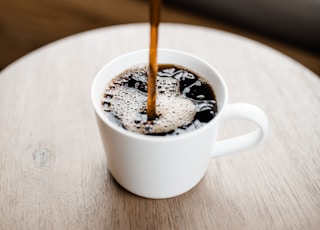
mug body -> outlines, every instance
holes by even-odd
[[[91,93],[93,106],[94,106],[101,136],[102,141],[106,152],[108,168],[112,175],[119,184],[129,191],[140,196],[159,199],[173,197],[184,193],[192,188],[199,182],[206,172],[217,137],[218,127],[219,121],[224,108],[227,103],[227,89],[223,80],[218,72],[210,65],[197,57],[180,51],[164,49],[158,49],[158,64],[170,64],[179,65],[187,68],[208,81],[215,93],[218,107],[218,113],[215,118],[199,129],[176,136],[149,136],[135,133],[126,130],[109,120],[104,114],[102,106],[102,97],[107,84],[111,81],[111,79],[127,69],[142,64],[148,64],[149,56],[149,50],[141,50],[126,54],[115,59],[104,66],[97,75],[93,83]]]

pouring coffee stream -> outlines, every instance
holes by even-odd
[[[162,0],[150,0],[150,39],[149,62],[149,70],[148,83],[147,92],[148,96],[147,101],[147,110],[148,120],[150,121],[155,120],[156,116],[156,90],[157,66],[157,54],[158,34],[158,30],[160,19],[161,4]]]
[[[162,136],[171,135],[178,135],[199,128],[210,121],[215,115],[217,111],[214,91],[205,79],[183,66],[177,64],[163,63],[157,63],[157,54],[163,62],[162,56],[163,50],[157,48],[158,38],[158,30],[160,19],[160,14],[161,0],[150,0],[150,49],[145,53],[149,55],[149,65],[141,65],[127,69],[113,78],[106,88],[103,101],[103,106],[107,116],[120,126],[133,132],[141,134]]]

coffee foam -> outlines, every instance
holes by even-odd
[[[117,83],[126,81],[124,75],[120,75],[121,80],[117,79],[111,83],[106,91],[106,95],[104,99],[104,110],[113,114],[116,118],[120,119],[124,128],[137,133],[144,134],[157,134],[170,132],[182,126],[190,124],[193,120],[196,113],[196,106],[193,101],[180,94],[179,88],[180,88],[178,79],[167,77],[158,77],[157,84],[156,112],[157,118],[152,121],[148,121],[146,112],[147,98],[147,94],[133,87],[128,87]],[[124,74],[128,76],[130,75],[134,77],[144,77],[142,76],[133,76],[131,71]]]

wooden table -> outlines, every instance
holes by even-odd
[[[320,229],[320,78],[298,63],[274,50],[248,39],[224,32],[206,28],[177,24],[162,24],[159,37],[160,47],[179,49],[199,56],[215,66],[225,78],[230,92],[230,102],[245,101],[259,105],[268,115],[270,122],[270,131],[265,141],[255,149],[222,158],[213,159],[206,175],[196,187],[187,193],[172,199],[156,200],[140,198],[121,188],[112,178],[106,168],[106,161],[90,100],[90,87],[97,71],[107,62],[113,58],[124,53],[149,46],[149,24],[132,24],[99,29],[69,37],[46,46],[18,60],[2,71],[0,77],[0,229]],[[247,131],[247,123],[231,122],[221,126],[221,138]]]

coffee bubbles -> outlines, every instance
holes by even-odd
[[[112,80],[107,86],[102,101],[103,108],[107,117],[115,123],[130,131],[141,134],[152,135],[178,135],[201,127],[212,119],[217,114],[217,107],[214,93],[211,86],[205,80],[183,67],[174,65],[159,65],[158,69],[156,87],[156,119],[149,122],[147,112],[147,82],[148,70],[147,66],[139,66],[131,68],[116,76]]]

